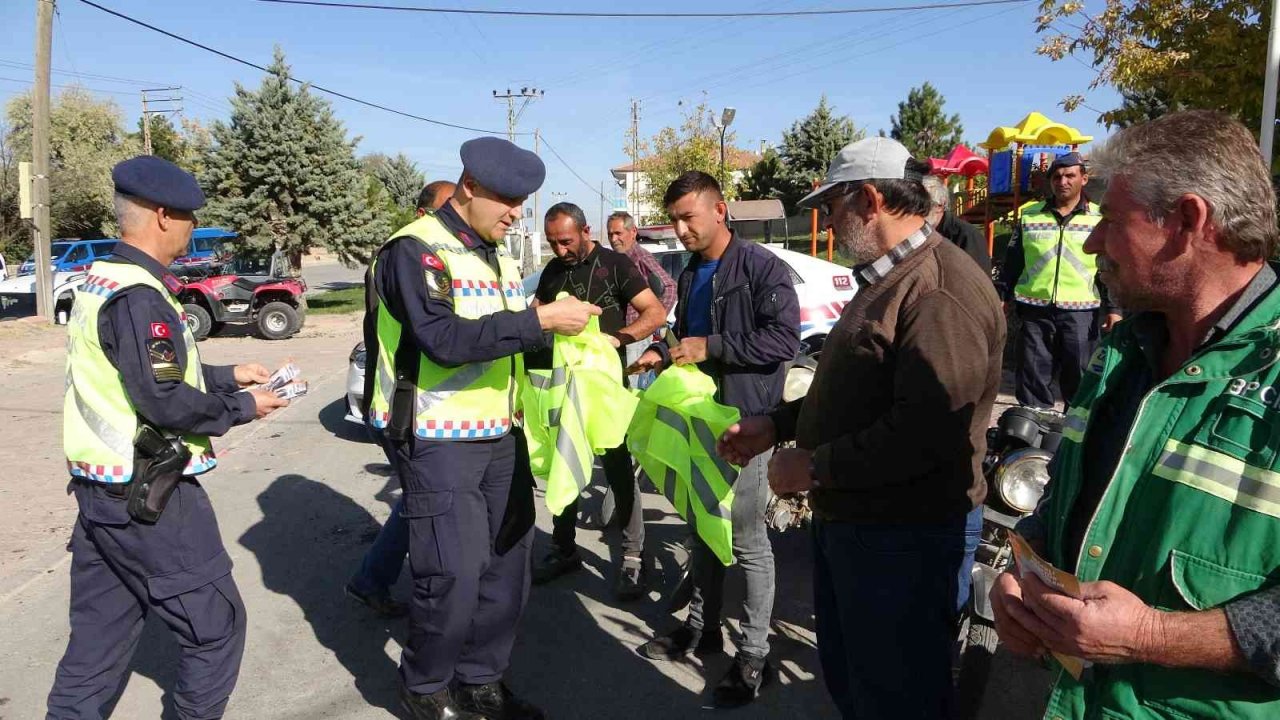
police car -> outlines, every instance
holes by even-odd
[[[814,359],[819,355],[827,337],[844,307],[854,296],[856,288],[851,271],[843,266],[771,245],[761,246],[776,255],[787,267],[798,296],[800,308],[801,355]],[[641,234],[641,246],[650,251],[672,277],[677,278],[692,255],[675,238],[673,232],[670,237]],[[350,353],[345,402],[347,407],[346,420],[362,424],[360,404],[364,391],[364,376],[367,359],[364,345],[361,341]],[[539,270],[523,280],[526,297],[532,300],[541,274]],[[675,323],[674,307],[668,318],[669,323]]]

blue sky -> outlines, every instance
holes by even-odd
[[[616,192],[607,170],[628,161],[623,149],[631,98],[641,99],[641,132],[644,137],[680,120],[680,101],[738,108],[733,127],[740,146],[758,150],[761,139],[777,144],[784,129],[810,111],[824,92],[837,110],[871,133],[890,127],[890,117],[909,89],[929,80],[944,93],[948,111],[961,114],[967,140],[978,142],[995,126],[1013,124],[1034,109],[1100,138],[1106,134],[1091,109],[1065,114],[1057,104],[1067,94],[1088,92],[1088,105],[1103,111],[1117,104],[1110,90],[1087,92],[1092,70],[1071,58],[1055,64],[1034,54],[1037,3],[795,19],[690,19],[634,20],[506,18],[331,9],[269,4],[246,0],[97,0],[101,5],[262,65],[270,64],[273,44],[283,47],[296,77],[411,113],[505,133],[505,105],[493,99],[492,91],[536,85],[546,96],[530,105],[519,122],[522,132],[537,128],[590,188],[544,149],[549,174],[541,196],[544,209],[557,191],[594,214],[600,203],[596,190],[604,180],[606,196]],[[118,102],[132,129],[140,109],[138,81],[184,87],[185,114],[206,121],[226,117],[234,82],[257,87],[261,73],[105,14],[76,0],[59,0],[53,59],[54,74],[54,85],[79,83]],[[359,152],[406,153],[432,179],[457,177],[457,146],[477,133],[441,128],[334,98],[334,108],[352,135],[362,136]],[[577,0],[481,2],[477,0],[404,0],[402,4],[499,9],[656,11],[791,10],[908,4],[899,0],[657,2],[614,6]],[[27,88],[32,77],[35,1],[5,0],[0,8],[0,101]]]

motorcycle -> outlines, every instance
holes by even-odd
[[[983,526],[971,573],[972,582],[969,598],[961,613],[957,643],[956,684],[961,719],[977,717],[998,641],[989,595],[997,577],[1009,567],[1013,557],[1008,535],[1019,521],[1034,510],[1044,492],[1049,479],[1048,466],[1061,441],[1064,415],[1056,411],[1022,407],[1010,407],[1002,413],[995,426],[987,430],[987,452],[982,466],[989,491],[983,506]]]

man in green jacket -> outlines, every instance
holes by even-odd
[[[1219,113],[1189,110],[1122,131],[1093,155],[1094,170],[1109,180],[1101,220],[1085,245],[1117,303],[1134,313],[1111,333],[1089,361],[1067,420],[1047,497],[1019,529],[1052,564],[1080,577],[1080,598],[1056,592],[1031,575],[1003,574],[991,592],[998,632],[1009,650],[1032,657],[1052,651],[1093,662],[1078,680],[1060,671],[1045,718],[1096,719],[1280,718],[1280,291],[1273,257],[1277,239],[1276,197],[1253,135],[1237,121]]]

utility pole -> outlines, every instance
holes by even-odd
[[[1270,26],[1268,40],[1266,65],[1264,69],[1264,94],[1262,112],[1262,125],[1260,129],[1260,149],[1269,174],[1272,168],[1276,113],[1278,75],[1280,71],[1280,15],[1276,15],[1280,8],[1280,0],[1273,0],[1271,7]]]
[[[153,154],[150,121],[152,115],[158,115],[174,113],[183,111],[181,105],[174,107],[163,107],[159,109],[151,109],[148,105],[159,104],[180,103],[184,98],[178,97],[148,98],[147,93],[156,93],[161,92],[172,93],[178,91],[182,88],[172,87],[167,88],[145,89],[141,90],[144,153],[149,155]]]
[[[607,232],[607,228],[605,218],[605,204],[604,185],[604,181],[601,181],[599,194],[600,196],[600,222],[599,227],[602,228],[602,231]]]
[[[519,119],[531,102],[544,96],[545,90],[529,87],[522,87],[517,93],[508,88],[503,94],[496,89],[491,92],[495,99],[505,101],[507,108],[507,128],[508,140],[514,144]],[[520,258],[522,271],[526,274],[534,271],[530,237],[521,216],[519,228],[522,237]],[[537,211],[538,196],[535,191],[534,200],[534,211],[536,217]],[[535,154],[538,150],[539,135],[535,130]]]
[[[32,111],[32,152],[34,220],[33,240],[36,278],[36,317],[53,320],[52,280],[50,261],[51,230],[49,177],[50,147],[50,71],[53,22],[56,0],[37,0],[36,51]]]
[[[639,170],[638,166],[639,154],[639,111],[640,101],[632,98],[631,105],[631,124],[632,146],[631,160],[632,170],[631,179],[627,201],[628,209],[637,220],[639,220],[639,201],[638,190]]]

